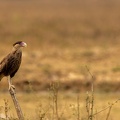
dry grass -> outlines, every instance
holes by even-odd
[[[86,97],[89,96],[88,100],[89,102],[88,106],[87,104],[89,111],[91,108],[91,93],[88,94],[88,95],[85,93],[77,94],[79,93],[65,92],[67,93],[62,92],[58,92],[57,101],[57,105],[54,96],[49,92],[41,92],[39,93],[29,93],[31,94],[21,93],[17,94],[18,98],[22,108],[25,118],[25,120],[34,120],[32,119],[39,120],[83,120],[91,120],[91,112],[88,116],[88,113],[86,109]],[[118,120],[119,120],[119,109],[120,103],[118,102],[118,98],[119,94],[99,94],[95,93],[94,96],[94,105],[93,112],[94,118],[92,115],[92,120],[101,119],[105,119],[108,117],[109,119]],[[8,109],[7,114],[11,119],[16,118],[17,118],[13,104],[11,99],[9,95],[6,93],[2,94],[1,92],[1,98],[6,98],[4,99],[8,100]],[[0,113],[3,114],[4,114],[4,100],[2,99],[0,99],[0,103],[1,109]],[[79,94],[79,99],[77,97]],[[78,100],[79,100],[79,104],[78,105]],[[57,106],[57,110],[56,112],[56,108]],[[117,104],[116,102],[117,99]],[[79,106],[79,111],[78,109]],[[89,105],[90,103],[90,107]]]
[[[1,17],[0,22],[0,45],[1,43],[0,52],[0,59],[11,50],[11,44],[18,40],[22,40],[27,42],[28,48],[24,50],[22,66],[20,70],[15,79],[15,84],[30,82],[37,82],[34,84],[38,85],[39,83],[41,89],[45,87],[44,82],[41,86],[42,81],[47,80],[46,84],[51,80],[59,80],[63,82],[70,81],[66,83],[68,84],[72,81],[78,81],[82,83],[81,81],[89,81],[89,76],[86,71],[85,66],[89,66],[96,79],[96,84],[104,84],[104,82],[110,84],[111,81],[116,81],[114,88],[118,90],[118,87],[115,87],[120,82],[119,61],[120,58],[119,55],[120,48],[119,47],[120,39],[119,32],[119,1],[115,0],[115,1],[112,0],[108,2],[106,1],[96,1],[92,0],[88,1],[60,1],[56,0],[48,1],[49,0],[43,1],[34,1],[30,0],[29,2],[25,1],[4,1],[0,0],[0,13]],[[24,89],[22,84],[20,88]],[[4,84],[3,80],[1,84]]]
[[[86,64],[94,76],[94,85],[96,93],[95,96],[95,100],[94,113],[108,106],[108,102],[113,103],[117,100],[119,95],[117,93],[113,94],[109,93],[110,94],[102,93],[101,95],[101,91],[109,92],[110,91],[115,92],[115,91],[119,92],[120,90],[119,83],[120,85],[120,57],[119,53],[120,49],[119,45],[120,43],[120,27],[119,25],[120,17],[119,13],[120,9],[120,1],[118,0],[101,1],[95,0],[84,1],[80,0],[71,0],[67,1],[61,0],[62,1],[56,0],[28,0],[15,1],[9,0],[0,0],[0,60],[11,50],[11,46],[15,41],[20,40],[25,41],[28,45],[27,49],[23,49],[23,59],[21,67],[19,71],[13,80],[18,92],[22,91],[26,92],[18,94],[19,99],[25,114],[25,118],[33,120],[34,119],[38,119],[43,120],[48,118],[51,120],[53,120],[59,117],[63,120],[74,120],[72,119],[80,120],[78,119],[84,120],[87,115],[86,106],[85,102],[86,96],[84,91],[90,91],[91,87],[91,77],[86,68]],[[94,120],[103,119],[112,119],[119,120],[119,103],[117,103],[109,111],[105,111],[95,116]],[[60,82],[60,92],[57,97],[55,92],[53,95],[55,99],[50,98],[50,93],[45,91],[47,91],[51,82],[56,80]],[[7,99],[10,106],[10,117],[15,115],[10,98],[7,93],[0,93],[0,99],[0,107],[0,112],[3,108],[4,103],[3,98]],[[5,77],[0,83],[0,91],[7,91],[7,83]],[[58,112],[52,102],[57,100],[58,98],[58,104],[56,101],[56,105],[58,105]],[[84,92],[79,95],[73,92],[79,92],[77,91]],[[54,117],[54,112],[59,115],[55,116]],[[32,87],[33,91],[30,91]],[[40,89],[42,92],[39,93]],[[64,91],[67,90],[66,94]],[[77,112],[80,111],[80,114]]]

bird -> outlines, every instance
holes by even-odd
[[[27,46],[28,45],[24,42],[22,41],[18,41],[14,43],[13,46],[13,47],[10,53],[5,57],[4,57],[0,63],[0,81],[1,81],[3,77],[7,77],[8,82],[9,86],[9,90],[12,90],[10,89],[14,90],[15,88],[14,84],[13,86],[12,83],[11,77],[12,78],[13,78],[18,70],[21,64],[22,56],[22,48]]]

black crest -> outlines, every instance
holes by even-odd
[[[23,41],[19,41],[13,44],[14,47],[16,44],[21,44],[22,42]]]

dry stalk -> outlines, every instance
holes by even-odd
[[[90,97],[87,91],[86,103],[86,108],[88,116],[87,114],[88,117],[88,120],[89,120],[90,112]]]
[[[49,105],[49,108],[48,108],[45,110],[41,103],[40,103],[37,109],[36,110],[38,117],[39,120],[41,120],[45,119],[46,115],[50,108],[50,107]]]
[[[93,120],[93,116],[94,104],[94,77],[87,66],[86,67],[86,68],[92,79],[91,82],[91,93],[92,91],[91,100],[91,106],[90,111],[91,112],[87,111],[89,116],[88,120],[91,119],[89,120]],[[87,110],[88,110],[88,109],[87,108]],[[89,115],[89,113],[90,113],[90,114]]]
[[[111,111],[112,106],[116,104],[120,99],[117,99],[117,100],[108,106],[101,110],[96,113],[93,114],[93,116],[94,116],[108,109],[110,109]]]
[[[78,115],[77,120],[80,120],[80,105],[79,101],[80,99],[78,94],[77,99],[77,117]]]
[[[108,109],[109,109],[107,115],[106,120],[108,120],[108,119],[110,115],[111,110],[114,104],[116,104],[120,99],[118,99],[114,102],[108,106],[101,110],[95,113],[93,113],[94,107],[94,77],[91,73],[88,67],[86,65],[86,68],[88,72],[92,78],[91,85],[91,90],[92,88],[91,92],[92,90],[91,102],[91,106],[90,111],[88,105],[89,95],[86,99],[86,107],[89,118],[87,119],[90,120],[88,119],[93,120],[93,117],[98,114]],[[89,115],[89,113],[90,113],[90,114]]]
[[[92,83],[92,93],[91,100],[92,98],[91,103],[91,109],[90,120],[93,120],[93,115],[94,103],[94,88]]]
[[[5,108],[4,108],[6,120],[8,119],[8,113],[9,109],[8,104],[8,100],[6,99],[4,99]]]
[[[108,118],[109,118],[112,106],[110,106],[107,114],[106,120],[108,120]]]
[[[11,96],[16,110],[19,120],[24,120],[24,117],[20,106],[18,100],[17,100],[15,91],[13,89],[9,89],[9,92]]]
[[[87,114],[88,120],[93,120],[93,116],[94,104],[94,92],[92,88],[92,93],[90,97],[87,91],[86,105]]]
[[[58,107],[58,95],[59,83],[57,82],[53,82],[50,86],[50,88],[52,92],[53,96],[52,94],[53,104],[53,116],[55,114],[56,115],[56,119],[59,120]]]

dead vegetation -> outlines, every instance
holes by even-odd
[[[11,50],[11,45],[16,41],[21,40],[25,41],[28,45],[27,49],[24,50],[23,55],[23,59],[21,67],[13,82],[19,92],[23,92],[25,93],[20,93],[18,98],[22,104],[23,111],[25,118],[29,119],[52,120],[60,119],[65,120],[70,120],[77,119],[75,120],[94,119],[104,119],[108,120],[109,118],[119,120],[119,107],[118,98],[119,94],[116,93],[120,91],[119,83],[120,85],[120,59],[119,55],[120,47],[119,48],[120,40],[120,27],[119,25],[120,17],[119,13],[120,9],[119,5],[120,1],[116,0],[103,1],[93,0],[86,1],[68,0],[70,1],[48,0],[40,1],[36,0],[22,1],[6,1],[0,0],[0,60]],[[5,98],[6,95],[9,101],[5,101],[5,107],[3,102],[0,98],[0,109],[1,117],[5,113],[4,117],[8,116],[12,119],[15,118],[15,112],[11,113],[12,109],[14,111],[12,106],[7,106],[12,104],[9,97],[6,92],[8,87],[5,77],[0,83],[1,98]],[[91,92],[86,95],[84,92],[91,90],[91,77],[87,71],[86,67],[87,65],[94,77],[94,84],[95,92],[99,92],[94,97],[94,101],[93,101]],[[50,88],[51,82],[59,81],[59,92],[55,92],[52,85]],[[108,93],[109,92],[114,92],[114,94]],[[27,111],[31,110],[31,114]],[[107,96],[104,92],[107,92]]]
[[[106,94],[103,93],[103,95],[99,94],[96,94],[96,93],[93,86],[91,86],[90,91],[87,91],[87,94],[78,92],[80,91],[74,92],[62,92],[58,89],[60,89],[60,83],[58,82],[52,82],[50,85],[48,90],[44,93],[42,92],[38,93],[33,90],[33,88],[31,88],[31,92],[27,93],[22,93],[17,94],[22,106],[22,108],[24,115],[25,120],[29,119],[30,120],[34,119],[37,120],[69,120],[67,119],[74,120],[72,119],[79,120],[96,120],[97,118],[101,119],[105,118],[107,120],[114,118],[116,119],[114,120],[119,120],[119,101],[118,94],[114,94],[114,98],[113,95],[108,93],[106,98]],[[4,119],[14,120],[18,120],[17,119],[13,105],[11,105],[12,103],[12,101],[8,95],[9,94],[4,93],[3,95],[1,92],[1,97],[2,97],[6,98],[4,100],[0,99],[0,117]],[[4,105],[2,104],[3,102],[4,104]],[[109,103],[108,101],[109,99]]]
[[[95,77],[96,84],[97,88],[101,88],[103,85],[102,90],[113,91],[119,90],[118,85],[120,81],[119,58],[120,60],[119,53],[120,49],[119,46],[120,42],[119,19],[119,9],[120,9],[118,0],[105,1],[96,1],[92,0],[88,1],[69,1],[69,3],[66,1],[40,1],[29,1],[29,3],[26,1],[4,1],[0,0],[0,13],[1,17],[0,22],[0,58],[2,59],[11,49],[11,44],[18,40],[22,40],[27,42],[28,46],[27,50],[24,51],[23,58],[22,66],[14,81],[16,86],[20,84],[19,89],[26,90],[26,84],[30,82],[34,85],[36,85],[36,90],[42,90],[47,88],[50,80],[59,80],[65,89],[74,89],[74,86],[71,84],[78,84],[86,90],[86,87],[90,80],[85,69],[86,64],[90,68]],[[2,86],[6,84],[5,80],[3,80],[0,85],[2,90],[3,88]],[[108,85],[114,85],[113,89]]]

